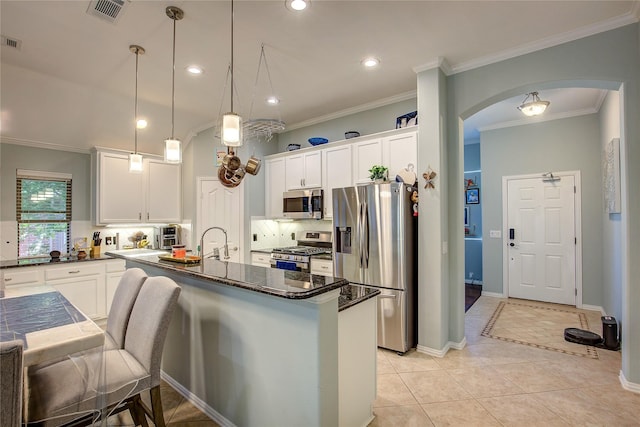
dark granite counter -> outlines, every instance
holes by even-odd
[[[126,251],[110,251],[105,254],[124,259],[129,263],[136,263],[158,268],[201,280],[214,282],[287,299],[307,299],[350,284],[345,279],[263,267],[211,259],[206,259],[197,264],[183,264],[159,259],[156,252],[145,256],[139,251],[133,256],[127,255]],[[352,292],[348,294],[357,294]]]
[[[338,309],[341,311],[356,305],[371,298],[375,297],[380,294],[380,290],[360,285],[350,284],[341,287],[338,303]]]
[[[41,265],[46,265],[72,263],[80,263],[96,261],[110,260],[115,258],[110,256],[102,255],[95,258],[87,257],[84,259],[77,259],[77,257],[62,257],[58,260],[54,260],[50,257],[29,258],[13,260],[6,260],[0,261],[0,269],[3,269],[19,267],[25,267]]]

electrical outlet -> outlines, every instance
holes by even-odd
[[[106,237],[105,238],[105,244],[107,245],[111,245],[112,243],[112,237],[108,236]]]
[[[257,233],[256,235],[255,233],[251,236],[253,236],[253,240],[255,243],[258,239]]]
[[[291,235],[291,240],[295,240],[295,232],[292,232]]]

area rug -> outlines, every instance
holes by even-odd
[[[541,306],[518,301],[501,301],[481,334],[483,336],[509,342],[521,344],[537,348],[588,358],[599,359],[598,354],[595,347],[572,343],[564,341],[564,329],[570,327],[589,330],[588,321],[584,313],[562,309],[561,307]]]

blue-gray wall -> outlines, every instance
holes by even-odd
[[[308,139],[312,137],[325,137],[331,142],[345,139],[345,131],[358,131],[363,136],[375,133],[394,129],[397,117],[416,110],[416,97],[407,100],[401,101],[362,112],[352,114],[305,127],[287,131],[278,135],[278,152],[286,151],[287,146],[292,143],[300,144],[301,148],[310,147]]]
[[[565,171],[581,171],[582,223],[583,304],[602,306],[602,245],[602,190],[600,174],[601,153],[599,131],[599,116],[594,114],[577,117],[488,131],[481,133],[481,144],[483,172],[483,192],[484,230],[502,230],[503,218],[502,177],[506,176]],[[503,239],[486,238],[483,241],[484,290],[501,294],[507,284],[503,284]]]
[[[90,178],[91,164],[90,154],[70,152],[3,143],[0,146],[0,196],[1,200],[0,207],[0,221],[16,221],[16,169],[22,169],[63,173],[72,174],[72,221],[90,220],[90,212],[91,182]]]
[[[465,207],[469,209],[469,225],[466,227],[470,233],[465,235],[465,279],[466,283],[470,283],[483,280],[482,267],[482,212],[483,204],[482,199],[483,193],[482,184],[481,163],[480,140],[465,140],[464,151],[464,163],[465,179],[472,179],[480,190],[481,202],[478,204],[465,204]]]

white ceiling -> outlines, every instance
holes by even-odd
[[[416,69],[435,64],[444,57],[452,73],[638,21],[639,1],[313,1],[310,9],[298,14],[286,9],[283,1],[235,1],[235,51],[236,111],[246,118],[282,118],[289,128],[311,123],[341,111],[349,111],[386,100],[410,97],[416,91]],[[184,140],[213,124],[220,113],[229,109],[229,89],[226,77],[230,58],[230,1],[171,1],[130,0],[116,23],[108,23],[86,13],[90,1],[0,1],[0,14],[2,35],[22,41],[21,50],[1,47],[1,133],[3,142],[62,147],[82,151],[98,146],[129,150],[133,148],[135,56],[129,51],[129,44],[139,44],[148,51],[139,60],[139,115],[147,117],[150,127],[139,132],[139,151],[160,154],[163,140],[171,134],[171,50],[173,23],[165,14],[166,5],[182,7],[186,17],[177,23],[176,57],[175,136]],[[556,91],[539,92],[551,101],[550,114],[571,114],[562,109],[586,110],[598,107],[599,91],[565,95]],[[260,47],[264,43],[274,89],[282,101],[279,107],[267,107],[263,101],[270,89],[263,67],[259,83],[255,85]],[[512,116],[500,111],[497,105],[488,109],[492,119],[468,120],[470,129],[518,119],[514,106],[504,107]],[[379,57],[383,63],[377,70],[363,70],[360,62],[367,54]],[[204,67],[205,73],[198,77],[188,76],[184,68],[192,63]],[[584,100],[564,107],[562,99]],[[249,114],[252,96],[255,100],[253,111]],[[523,99],[509,101],[518,105]]]

